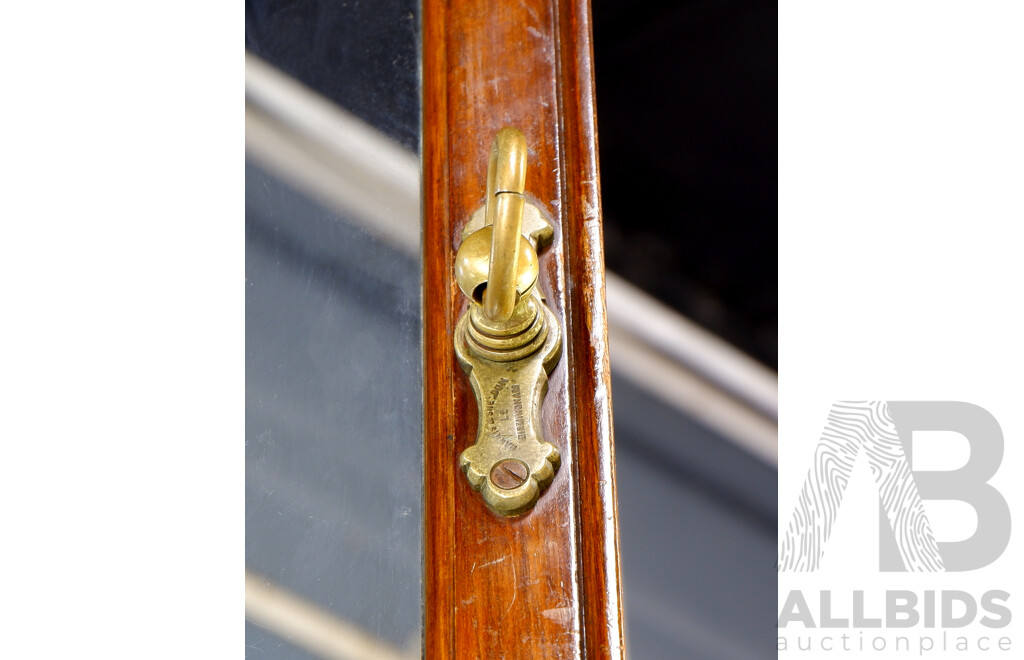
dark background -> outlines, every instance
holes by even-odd
[[[596,89],[607,267],[774,369],[777,362],[777,5],[740,0],[700,0],[632,2],[625,0],[593,0]],[[246,2],[246,48],[374,125],[410,149],[418,149],[419,106],[418,63],[418,2],[407,0],[371,1],[264,0]]]

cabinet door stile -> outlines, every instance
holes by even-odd
[[[514,3],[426,0],[423,7],[423,102],[425,470],[425,657],[586,658],[622,657],[609,378],[604,303],[604,283],[588,3],[581,1],[529,0]],[[555,223],[555,242],[541,254],[540,289],[563,329],[563,355],[551,375],[542,413],[543,434],[561,452],[562,466],[533,509],[513,519],[490,512],[458,468],[459,454],[476,439],[477,403],[453,351],[454,326],[467,304],[455,283],[453,262],[463,226],[484,200],[488,151],[492,137],[505,125],[523,131],[529,148],[526,193]]]

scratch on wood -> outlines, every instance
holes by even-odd
[[[597,220],[597,211],[596,207],[592,202],[592,197],[586,193],[580,194],[580,200],[583,211],[584,222],[591,222]]]
[[[534,21],[539,22],[539,17],[535,9],[530,3],[526,2],[521,2],[522,7],[527,10],[527,11],[534,20]]]
[[[513,589],[513,597],[507,610],[498,621],[499,624],[504,620],[511,611],[516,599],[517,595],[518,588],[516,584],[516,578],[515,567],[513,563],[512,567],[513,575],[512,585]]]
[[[572,625],[573,621],[573,611],[571,607],[564,606],[548,609],[543,611],[542,616],[552,620],[564,627],[568,627]]]
[[[479,568],[484,568],[504,561],[510,558],[512,555],[507,555],[498,559],[479,565]],[[471,574],[478,567],[474,561],[474,565],[470,572]]]

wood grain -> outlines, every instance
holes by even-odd
[[[425,0],[423,7],[423,74],[425,449],[425,658],[602,658],[623,656],[612,448],[611,407],[604,301],[603,261],[588,3],[584,1],[530,0],[500,3],[477,0]],[[564,462],[533,511],[511,520],[491,513],[458,469],[458,454],[475,439],[477,404],[453,352],[453,327],[466,304],[454,281],[453,259],[463,224],[483,202],[488,150],[496,130],[507,125],[523,130],[529,145],[527,195],[556,221],[554,244],[541,254],[541,288],[564,330],[564,354],[551,376],[541,420],[546,439],[557,446]]]

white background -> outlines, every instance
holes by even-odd
[[[1007,444],[1003,465],[991,483],[1007,498],[1014,520],[1024,520],[1024,454],[1020,441],[1024,436],[1024,349],[1022,229],[1024,217],[1024,5],[1013,2],[780,2],[779,65],[779,356],[780,396],[779,531],[784,532],[833,400],[958,400],[979,404],[999,420]],[[889,588],[986,590],[996,588],[1011,592],[1010,607],[1019,620],[1024,618],[1024,588],[1018,567],[1022,541],[1015,531],[1002,558],[986,569],[968,573],[933,575],[884,575],[877,572],[877,494],[863,464],[851,485],[818,574],[779,574],[780,599],[792,588],[879,591]],[[1017,657],[1024,651],[1024,636],[1017,621],[1001,631],[973,628],[972,633],[1013,637],[1015,652],[984,656]],[[971,531],[974,518],[961,507],[942,527]],[[779,657],[817,657],[793,652]]]
[[[0,656],[7,658],[229,658],[243,655],[244,235],[243,4],[236,2],[185,2],[7,2],[0,13],[0,361],[0,568]]]

